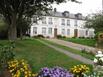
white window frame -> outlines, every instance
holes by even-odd
[[[62,29],[62,35],[65,35],[65,29]]]
[[[65,25],[65,19],[61,19],[61,25]]]
[[[33,34],[37,34],[37,27],[33,27]]]
[[[52,34],[52,28],[48,28],[48,34]]]
[[[67,26],[70,26],[70,20],[68,18],[67,22]]]
[[[48,24],[51,24],[49,25],[53,24],[53,18],[49,17],[51,18],[48,18]]]
[[[67,34],[69,37],[70,33],[70,29],[67,29]]]
[[[45,36],[46,32],[46,28],[44,26],[42,29],[42,34],[44,34]]]
[[[42,20],[42,24],[46,24],[46,17],[43,17]]]

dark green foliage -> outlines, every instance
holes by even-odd
[[[4,69],[7,68],[7,62],[15,58],[14,57],[13,49],[15,46],[14,47],[14,42],[11,42],[10,45],[6,46],[1,45],[0,48],[0,66],[1,68],[0,69]]]
[[[4,19],[0,19],[0,39],[6,39],[7,37],[7,30],[8,26],[7,25],[3,20]]]
[[[66,38],[66,36],[58,35],[57,34],[57,38]]]
[[[62,38],[62,36],[61,35],[57,35],[57,38]]]
[[[42,35],[38,35],[36,36],[32,36],[35,38],[46,38]]]

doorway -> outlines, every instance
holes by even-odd
[[[74,37],[78,37],[78,29],[74,29]]]
[[[57,28],[54,28],[54,38],[57,38]]]

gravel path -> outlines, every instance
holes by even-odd
[[[95,54],[97,49],[95,48],[83,45],[74,43],[71,42],[58,39],[46,39],[48,40],[56,43],[62,45],[75,49],[79,50],[83,50],[84,49],[89,52],[93,52]]]
[[[80,61],[86,64],[90,64],[93,65],[93,61],[89,59],[83,57],[79,55],[69,52],[65,50],[52,45],[41,40],[37,39],[38,41],[48,46],[49,47],[50,47],[58,51],[59,52],[63,53],[68,56],[72,58]]]

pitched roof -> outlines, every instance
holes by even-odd
[[[85,20],[85,19],[84,15],[83,17],[81,13],[73,14],[67,11],[62,12],[54,11],[49,11],[49,13],[45,15],[47,16],[60,17],[65,18],[76,19],[81,20]]]

